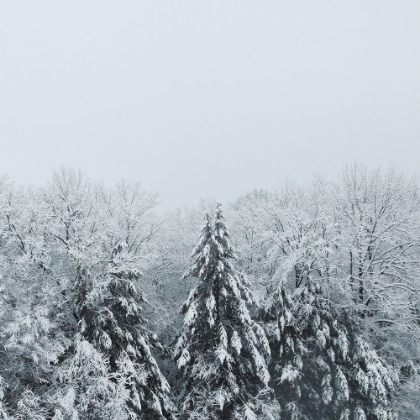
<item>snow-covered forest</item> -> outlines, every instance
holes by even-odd
[[[163,214],[156,211],[159,196],[136,183],[117,182],[112,188],[89,179],[81,172],[63,168],[54,172],[42,188],[19,186],[5,176],[0,183],[0,418],[21,420],[132,419],[247,419],[370,420],[419,419],[420,405],[420,192],[417,179],[394,168],[376,170],[356,164],[344,167],[341,178],[332,181],[316,175],[305,187],[286,180],[274,190],[256,190],[222,205],[210,199]]]

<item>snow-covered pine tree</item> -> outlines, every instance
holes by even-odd
[[[163,376],[152,354],[153,348],[160,347],[156,335],[146,327],[147,320],[142,316],[142,304],[147,301],[135,285],[152,256],[149,248],[154,227],[149,223],[155,198],[142,190],[139,185],[117,184],[115,189],[105,191],[84,181],[82,176],[64,171],[55,181],[46,195],[54,216],[51,230],[56,242],[75,277],[69,299],[77,325],[77,331],[73,332],[73,346],[68,349],[60,367],[61,388],[56,392],[55,420],[73,419],[76,414],[81,418],[94,420],[129,419],[159,420],[171,417],[170,411],[173,405],[169,397],[169,384]]]
[[[192,289],[181,311],[185,314],[183,328],[176,342],[174,353],[174,357],[184,379],[180,395],[181,411],[186,419],[251,419],[264,418],[258,396],[266,390],[270,379],[266,363],[266,359],[270,353],[268,341],[262,328],[251,319],[247,306],[253,302],[245,277],[233,269],[230,261],[235,258],[221,209],[218,203],[213,227],[210,216],[205,215],[205,224],[198,244],[193,253],[194,263],[184,275],[198,277],[199,284]]]
[[[349,311],[337,311],[320,283],[309,277],[306,282],[291,294],[282,283],[273,294],[267,313],[268,336],[270,340],[272,353],[273,387],[283,408],[282,419],[326,419],[389,420],[396,418],[390,406],[390,395],[397,377],[392,369],[363,338],[357,324],[357,318]]]
[[[76,336],[74,355],[66,363],[68,377],[63,381],[76,383],[79,390],[66,389],[57,400],[66,400],[65,395],[75,395],[71,407],[60,404],[62,408],[57,409],[62,413],[73,413],[73,404],[81,417],[92,419],[127,419],[162,420],[172,417],[173,405],[169,397],[170,387],[160,370],[151,352],[151,348],[161,348],[157,336],[146,327],[147,320],[143,318],[141,304],[146,302],[145,297],[137,289],[134,283],[140,276],[138,260],[128,251],[125,243],[118,243],[112,250],[108,266],[104,272],[93,274],[88,270],[80,268],[75,286],[76,290],[76,315],[79,320],[79,332]],[[87,377],[81,380],[80,375]]]

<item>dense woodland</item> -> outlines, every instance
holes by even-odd
[[[0,418],[22,420],[191,419],[298,419],[365,420],[419,419],[420,406],[420,197],[417,179],[394,169],[372,170],[357,164],[343,168],[341,179],[331,182],[319,175],[303,187],[287,181],[275,189],[253,191],[230,204],[204,199],[197,205],[162,215],[156,212],[157,195],[123,180],[111,188],[88,180],[83,173],[67,169],[57,170],[43,188],[19,187],[5,176],[0,182]]]

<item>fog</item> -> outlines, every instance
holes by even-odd
[[[357,160],[372,166],[394,164],[411,173],[418,171],[420,151],[420,48],[419,1],[377,1],[361,2],[211,1],[205,2],[179,1],[92,1],[34,1],[3,2],[0,15],[0,170],[19,183],[41,185],[59,165],[81,168],[92,178],[110,183],[121,178],[141,182],[147,188],[159,192],[163,208],[171,208],[211,195],[226,202],[254,188],[269,188],[285,177],[306,183],[314,173],[321,172],[332,178],[338,177],[343,164]]]

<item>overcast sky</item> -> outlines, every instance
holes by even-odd
[[[60,164],[83,169],[91,178],[111,183],[122,178],[141,182],[147,188],[159,192],[163,207],[168,208],[196,201],[198,197],[211,195],[227,202],[254,188],[270,188],[285,176],[300,181],[309,180],[314,172],[322,172],[331,178],[337,177],[343,163],[357,160],[373,166],[394,163],[410,173],[418,172],[420,161],[420,1],[281,1],[218,1],[98,0],[4,1],[0,5],[0,173],[7,173],[19,183],[41,185]]]

